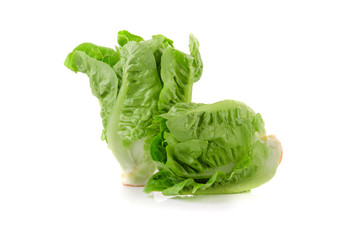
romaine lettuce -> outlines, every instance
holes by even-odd
[[[173,41],[159,34],[146,41],[141,37],[124,30],[118,32],[117,40],[119,45],[112,49],[89,43],[82,43],[67,55],[64,65],[75,72],[79,71],[88,75],[92,93],[99,99],[103,126],[102,139],[107,141],[108,145],[123,169],[123,184],[133,186],[141,186],[147,183],[144,192],[161,191],[164,195],[211,194],[237,193],[250,190],[270,180],[274,175],[282,156],[281,143],[273,136],[266,136],[264,125],[261,115],[256,113],[246,105],[238,101],[226,100],[212,104],[191,103],[193,83],[199,80],[202,74],[203,66],[199,50],[199,41],[191,34],[189,40],[190,55],[174,48]],[[156,167],[160,170],[153,175]]]
[[[155,164],[151,159],[149,150],[151,139],[159,132],[159,128],[153,124],[153,118],[160,113],[165,113],[173,104],[191,101],[192,84],[201,77],[202,63],[198,47],[198,41],[190,34],[190,55],[183,53],[174,48],[173,41],[162,35],[154,35],[151,39],[146,41],[141,37],[124,30],[118,32],[117,40],[119,45],[115,50],[89,43],[82,43],[67,55],[64,65],[74,72],[80,71],[88,75],[90,79],[90,85],[93,95],[98,98],[101,106],[101,115],[104,128],[102,135],[102,139],[107,141],[109,147],[119,162],[123,170],[123,184],[132,186],[144,185],[155,169]]]
[[[152,191],[161,191],[164,195],[209,194],[218,194],[243,192],[259,186],[268,181],[274,176],[282,154],[282,149],[278,140],[272,136],[265,136],[264,123],[260,114],[257,114],[245,104],[230,99],[211,104],[180,103],[172,107],[169,112],[156,117],[155,121],[159,124],[161,131],[153,140],[151,144],[151,156],[156,163],[159,171],[149,179],[144,191],[148,193]]]

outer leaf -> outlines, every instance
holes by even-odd
[[[158,35],[154,35],[153,34],[152,39],[158,39],[162,42],[166,44],[166,46],[168,45],[172,47],[174,47],[173,44],[173,40],[170,39],[160,34],[156,34]]]
[[[117,63],[118,62],[120,58],[118,53],[114,50],[113,49],[95,45],[96,44],[88,43],[83,43],[79,45],[70,53],[69,53],[65,61],[65,66],[72,70],[72,71],[77,72],[78,70],[76,66],[72,60],[73,55],[75,51],[79,51],[83,52],[90,57],[97,60],[105,63],[111,66],[111,67]]]
[[[125,172],[125,181],[131,184],[144,184],[148,178],[154,171],[154,163],[151,161],[149,152],[144,150],[144,143],[149,135],[149,131],[154,117],[158,111],[157,104],[161,85],[156,66],[155,57],[145,42],[129,42],[120,49],[120,64],[122,75],[122,85],[109,121],[108,133],[108,145],[119,162]]]
[[[156,173],[151,177],[151,181],[150,182],[149,180],[144,189],[144,192],[149,193],[153,191],[163,191],[166,189],[170,188],[175,185],[181,182],[182,180],[177,178],[175,175],[168,171],[164,170],[163,170]]]
[[[101,113],[102,121],[104,128],[102,135],[102,139],[105,140],[109,116],[115,101],[117,95],[118,85],[118,80],[115,73],[109,65],[90,57],[89,55],[82,51],[75,50],[68,57],[65,62],[65,65],[72,70],[76,72],[79,71],[83,73],[87,74],[90,80],[90,85],[93,95],[98,98],[101,106]]]
[[[255,113],[254,111],[244,104],[240,102],[231,100],[225,100],[216,103],[197,107],[177,114],[172,112],[171,113],[162,115],[163,118],[167,118],[168,120],[166,124],[172,134],[180,141],[186,141],[192,139],[210,140],[215,142],[219,145],[226,147],[243,146],[249,146],[254,140],[256,130],[258,127],[261,134],[265,131],[261,126],[263,127],[263,122],[260,115]]]
[[[160,35],[154,35],[152,39],[150,40],[144,41],[144,42],[148,47],[153,54],[155,58],[158,71],[159,75],[160,73],[160,68],[161,58],[164,51],[168,46],[172,46],[173,41],[169,39],[164,36],[159,34]],[[122,79],[122,66],[121,62],[119,62],[113,66],[114,70],[120,79]],[[129,37],[129,38],[138,42],[143,41],[142,38],[138,38],[134,37],[133,38]],[[127,42],[131,41],[124,40],[123,43],[123,47]],[[124,31],[120,31],[119,33],[122,37],[122,35]],[[120,48],[118,48],[119,53],[120,55]],[[137,36],[132,34],[131,34],[132,36]],[[126,31],[125,30],[126,33],[130,34]]]
[[[165,112],[169,111],[170,108],[177,103],[186,102],[191,102],[192,89],[193,83],[199,80],[202,74],[203,65],[199,50],[199,41],[190,33],[189,41],[190,55],[188,55],[170,47],[165,50],[162,56],[161,63],[161,78],[164,85],[159,98],[159,107],[160,111]]]
[[[163,82],[163,88],[160,94],[158,106],[160,111],[165,112],[169,111],[171,107],[177,103],[182,102],[190,102],[191,100],[193,81],[194,83],[194,74],[192,65],[193,63],[193,58],[175,49],[168,47],[164,52],[161,59],[161,78]]]
[[[121,47],[128,43],[128,42],[133,41],[137,42],[144,41],[144,39],[142,37],[132,34],[126,30],[123,30],[118,32],[117,39],[118,42]]]
[[[197,39],[195,38],[193,34],[190,34],[189,41],[190,54],[194,59],[193,65],[194,69],[194,82],[197,82],[201,77],[203,70],[203,64],[199,50],[199,43]]]
[[[230,174],[226,174],[221,171],[217,171],[207,180],[188,178],[181,178],[167,170],[160,170],[157,175],[150,178],[144,190],[147,194],[152,191],[161,191],[165,195],[185,195],[192,194],[196,195],[219,194],[224,194],[245,192],[257,187],[267,182],[275,175],[281,152],[277,141],[269,137],[268,141],[263,141],[259,140],[246,154],[243,158],[241,166],[236,166]]]
[[[198,107],[205,106],[207,104],[189,102],[187,103],[178,103],[175,105],[166,113],[156,116],[154,120],[156,123],[160,123],[161,122],[165,119],[167,120],[171,118],[179,116],[189,111]]]
[[[158,71],[158,72],[160,76],[161,66],[161,59],[165,49],[169,47],[173,47],[173,41],[169,39],[162,35],[158,34],[159,35],[154,35],[151,40],[146,41],[146,43],[151,51],[152,51],[155,58]]]

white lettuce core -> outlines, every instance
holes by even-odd
[[[152,161],[149,152],[144,150],[144,143],[145,145],[144,138],[135,141],[125,148],[120,144],[116,145],[110,144],[114,142],[109,141],[108,147],[111,149],[114,155],[120,164],[123,171],[122,176],[124,185],[135,186],[143,186],[151,175],[154,173],[155,169],[154,163]]]

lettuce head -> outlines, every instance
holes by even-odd
[[[139,186],[144,185],[148,179],[155,172],[155,165],[150,156],[150,146],[151,140],[159,131],[159,126],[153,124],[154,117],[168,111],[174,104],[190,102],[193,83],[200,79],[203,67],[200,54],[198,40],[190,34],[190,55],[174,49],[173,41],[162,35],[154,35],[151,39],[146,41],[141,37],[124,30],[118,32],[117,40],[119,45],[113,49],[100,46],[90,43],[83,43],[76,47],[67,57],[64,63],[70,70],[87,74],[90,80],[91,91],[99,100],[103,127],[102,138],[106,142],[123,169],[123,181],[124,185]]]
[[[231,100],[225,100],[212,104],[180,103],[173,106],[168,113],[159,115],[155,119],[161,130],[151,143],[150,152],[152,157],[156,164],[159,171],[150,178],[145,187],[144,192],[160,191],[165,195],[185,195],[192,194],[196,195],[238,193],[248,191],[261,185],[270,180],[274,175],[282,157],[282,150],[280,142],[273,136],[266,136],[263,119],[260,114],[256,113],[244,103]]]

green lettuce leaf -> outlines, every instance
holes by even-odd
[[[178,103],[186,103],[191,101],[192,93],[193,83],[199,80],[201,76],[203,67],[201,57],[199,51],[199,43],[195,37],[190,33],[189,41],[190,55],[184,53],[175,49],[170,46],[163,51],[161,62],[161,79],[163,83],[163,88],[161,91],[159,99],[159,110],[162,112],[168,112],[172,106]]]
[[[206,105],[202,104],[184,103],[176,105],[167,113],[156,117],[155,121],[163,125],[161,133],[156,136],[151,145],[151,154],[160,171],[150,178],[144,192],[161,191],[166,195],[191,194],[212,194],[233,193],[247,191],[268,181],[273,177],[280,159],[281,149],[279,142],[275,139],[266,136],[262,117],[240,101],[225,100],[217,103]]]
[[[160,68],[161,58],[164,51],[168,46],[173,46],[173,41],[169,39],[164,36],[159,34],[160,35],[155,35],[149,40],[143,42],[150,50],[153,54],[155,58],[158,71],[159,75],[160,73]],[[122,64],[119,62],[113,66],[113,68],[117,75],[120,80],[120,84],[121,84],[122,74]],[[127,32],[126,33],[128,34],[125,35],[131,34],[126,31],[120,31],[119,33]],[[123,41],[123,46],[130,41]],[[137,38],[135,38],[138,42],[144,40]],[[120,56],[120,48],[117,48],[117,49]],[[137,35],[132,35],[135,36]]]
[[[112,151],[122,167],[124,172],[124,178],[125,184],[138,185],[143,185],[155,169],[154,164],[151,160],[148,148],[150,146],[145,145],[146,138],[152,137],[150,135],[153,118],[158,112],[157,102],[161,88],[161,84],[156,65],[155,57],[145,42],[129,42],[120,49],[120,57],[119,68],[121,68],[122,78],[122,85],[110,118],[107,132],[108,140],[108,146]]]
[[[163,88],[161,91],[158,104],[160,111],[165,112],[169,111],[171,107],[177,103],[182,102],[191,102],[192,90],[194,80],[192,62],[193,64],[193,58],[190,56],[170,47],[167,47],[164,52],[161,59],[161,77],[163,84]]]
[[[79,45],[70,53],[69,53],[64,63],[66,67],[75,72],[79,71],[78,70],[76,65],[72,59],[73,57],[74,52],[79,51],[83,52],[91,58],[100,61],[109,65],[112,67],[113,66],[119,61],[120,57],[118,53],[114,50],[113,49],[95,45],[96,44],[88,43],[83,43]]]
[[[87,74],[90,80],[90,84],[91,90],[93,95],[97,97],[101,106],[101,110],[100,114],[102,118],[103,127],[104,127],[102,134],[102,140],[106,140],[106,134],[109,116],[115,102],[117,94],[118,88],[118,78],[113,70],[110,65],[91,57],[83,51],[75,50],[69,54],[65,61],[65,66],[72,70],[76,72],[79,71],[83,73]],[[109,57],[107,62],[113,63],[109,60],[114,58]],[[90,55],[93,56],[93,52],[89,51]]]
[[[144,39],[142,37],[132,34],[126,30],[123,30],[118,32],[117,39],[118,43],[121,47],[128,43],[128,42],[133,41],[137,42],[144,41]]]
[[[161,59],[165,49],[168,47],[172,47],[173,49],[173,41],[160,34],[156,35],[154,35],[151,40],[146,41],[146,43],[151,51],[152,51],[155,58],[157,67],[158,68],[158,72],[160,75],[161,63]]]
[[[190,54],[194,59],[193,63],[194,71],[194,82],[197,82],[201,77],[203,70],[203,64],[201,56],[199,50],[199,41],[195,38],[193,34],[190,34],[189,41]]]

